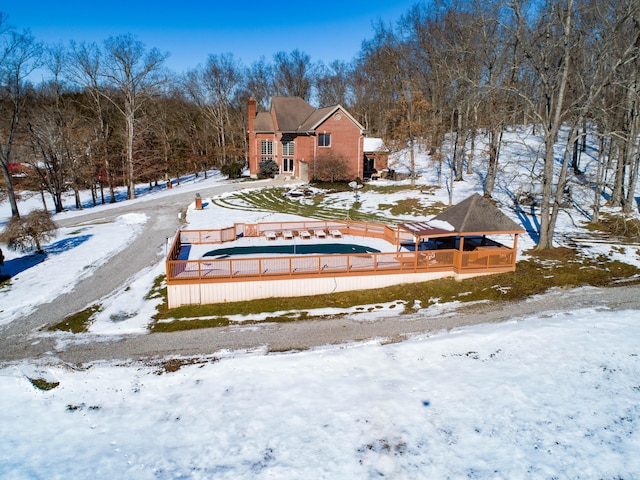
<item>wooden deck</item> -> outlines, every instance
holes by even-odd
[[[191,244],[214,244],[235,240],[239,235],[261,237],[267,242],[279,238],[292,238],[296,236],[307,241],[312,235],[318,238],[330,238],[338,235],[350,235],[385,239],[396,246],[396,250],[407,237],[385,225],[358,222],[314,221],[310,222],[266,223],[249,225],[237,224],[233,227],[214,231],[182,231],[177,235],[166,262],[167,284],[206,283],[293,278],[313,278],[327,276],[348,276],[381,275],[438,271],[450,271],[457,274],[476,273],[497,273],[515,270],[515,250],[501,246],[479,247],[471,251],[452,249],[401,251],[365,254],[300,255],[244,258],[204,259],[191,260],[181,259],[181,250]]]

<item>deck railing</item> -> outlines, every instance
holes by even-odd
[[[390,243],[395,245],[399,244],[397,231],[387,225],[364,222],[346,221],[303,221],[299,222],[269,222],[254,224],[248,224],[238,223],[231,227],[209,230],[180,230],[166,260],[177,260],[180,252],[180,244],[218,244],[235,240],[241,235],[248,237],[258,237],[268,232],[274,232],[280,234],[285,231],[299,232],[304,231],[316,232],[322,230],[326,232],[337,230],[346,235],[352,235],[384,239]],[[402,238],[407,239],[406,233]]]
[[[342,234],[385,239],[399,250],[399,245],[412,241],[412,236],[385,225],[363,222],[341,221],[303,221],[299,222],[275,222],[252,224],[236,224],[232,227],[215,230],[180,230],[167,254],[166,269],[168,283],[244,281],[251,278],[266,279],[282,277],[341,275],[339,276],[437,271],[452,271],[458,273],[506,271],[515,269],[515,250],[503,246],[479,247],[472,251],[462,251],[455,249],[384,252],[380,253],[357,254],[298,255],[288,256],[190,260],[179,258],[184,244],[216,244],[234,240],[240,235],[256,237],[263,235],[267,232],[306,231],[310,232],[339,230]]]
[[[457,250],[439,250],[412,252],[396,252],[388,253],[287,256],[256,258],[238,258],[203,260],[167,260],[167,280],[172,283],[203,281],[208,282],[245,281],[251,278],[262,279],[303,276],[313,277],[400,273],[454,270],[458,273],[507,269],[513,266],[514,254],[512,250],[505,248],[479,256],[474,252],[461,252]]]

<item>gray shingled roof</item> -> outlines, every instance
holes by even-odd
[[[451,207],[434,218],[434,220],[439,220],[446,221],[454,227],[456,232],[463,233],[480,232],[495,233],[520,233],[524,232],[523,228],[509,218],[490,202],[482,196],[476,193],[459,203]]]
[[[337,109],[337,106],[333,106],[316,109],[300,126],[300,131],[306,132],[309,131],[313,131],[316,125],[327,116],[331,114],[333,110]]]
[[[277,131],[285,133],[313,133],[316,127],[334,112],[339,109],[362,130],[364,129],[348,112],[338,105],[316,109],[310,105],[303,99],[299,97],[272,97],[271,102],[271,112],[259,112],[255,118],[254,127],[256,132],[273,132]]]
[[[259,112],[255,118],[254,124],[254,128],[256,132],[274,132],[274,127],[271,115],[269,112]]]
[[[271,101],[271,107],[275,114],[277,125],[277,130],[283,132],[296,132],[301,125],[315,112],[314,108],[301,98],[297,97],[273,97]]]

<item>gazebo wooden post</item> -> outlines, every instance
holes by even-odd
[[[514,236],[513,256],[512,257],[512,265],[515,269],[517,252],[518,235],[519,234],[515,233]]]
[[[459,247],[458,264],[457,266],[460,272],[462,269],[462,260],[464,248],[464,236],[461,235],[460,238]]]

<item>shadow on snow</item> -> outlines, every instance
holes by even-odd
[[[44,253],[31,253],[21,257],[5,261],[4,265],[0,269],[0,278],[2,281],[15,276],[45,261],[48,256],[61,254],[74,248],[87,241],[93,235],[83,235],[61,240],[43,248]]]

